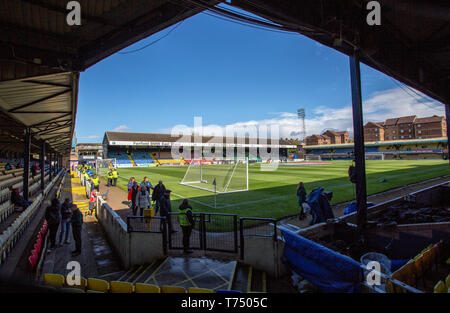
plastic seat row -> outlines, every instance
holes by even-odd
[[[43,247],[43,242],[48,229],[48,225],[47,221],[44,221],[43,225],[40,230],[37,236],[37,238],[29,257],[28,256],[28,261],[31,269],[33,270],[36,266],[38,262],[40,254],[41,254]]]
[[[46,273],[43,276],[43,281],[45,285],[55,287],[62,292],[85,293],[154,293],[214,293],[214,291],[210,289],[198,288],[188,288],[187,291],[184,287],[174,286],[162,286],[160,287],[152,284],[140,283],[134,283],[119,281],[113,281],[109,282],[105,280],[94,278],[87,278],[79,277],[79,285],[74,285],[69,282],[67,282],[63,275]],[[238,292],[236,291],[222,291],[225,292]]]
[[[443,247],[443,242],[441,241],[435,244],[431,244],[423,250],[416,256],[410,260],[403,266],[392,274],[391,277],[404,283],[410,286],[417,286],[418,280],[422,279],[425,284],[425,274],[439,266],[439,262],[441,258]],[[407,291],[400,286],[396,286],[390,282],[387,282],[386,287],[388,292],[395,293],[403,293]]]
[[[59,288],[62,288],[62,291],[75,292],[80,292],[73,289],[77,289],[88,292],[117,293],[186,293],[186,289],[182,287],[172,286],[164,286],[160,287],[150,284],[139,283],[133,284],[128,282],[114,281],[109,282],[101,279],[91,278],[85,279],[87,278],[80,277],[80,285],[72,285],[66,281],[63,275],[57,274],[49,274],[47,273],[43,275],[44,284]],[[212,293],[213,291],[208,289],[190,288],[189,292],[205,292]]]
[[[450,273],[446,278],[444,282],[444,280],[440,280],[434,287],[434,293],[450,293]]]

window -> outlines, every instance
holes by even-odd
[[[417,138],[422,139],[422,137],[420,136]]]
[[[401,127],[403,127],[403,124],[398,125]]]
[[[410,136],[409,134],[409,138],[412,138],[411,134]]]
[[[411,123],[408,123],[408,126],[411,126]]]
[[[397,132],[394,130],[393,129],[392,134],[395,134]]]
[[[403,128],[402,130],[400,130],[401,133],[405,133],[404,132]]]
[[[418,134],[421,134],[421,130],[420,131],[419,129]]]
[[[411,133],[411,129],[409,129],[409,133]]]
[[[396,138],[396,136],[393,136],[393,140],[397,139]]]
[[[402,139],[404,139],[404,136],[399,137]]]
[[[416,126],[420,128],[421,126],[421,124],[419,124]]]
[[[375,137],[378,137],[378,134],[375,134]]]

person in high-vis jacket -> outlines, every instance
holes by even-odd
[[[92,192],[94,188],[98,190],[96,191],[99,191],[99,178],[95,173],[93,176],[92,174],[91,181],[91,192]]]
[[[113,178],[113,172],[111,168],[107,174],[107,178],[108,182],[107,181],[107,186],[112,186]]]
[[[188,199],[184,199],[180,206],[179,205],[178,211],[179,215],[178,216],[179,223],[182,229],[183,237],[183,247],[184,253],[193,253],[191,252],[193,251],[189,250],[190,240],[191,233],[194,225],[194,221],[192,211],[192,207],[188,204]]]
[[[115,167],[112,171],[113,179],[113,186],[116,186],[118,177],[119,177],[118,174],[118,172],[116,168]]]
[[[88,171],[84,171],[84,173],[82,174],[84,178],[85,183],[90,180],[90,177],[88,173],[86,172]]]

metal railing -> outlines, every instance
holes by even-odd
[[[134,232],[159,233],[164,233],[166,222],[166,218],[158,216],[153,217],[135,216],[127,216],[127,233]]]
[[[278,221],[276,219],[268,218],[253,218],[243,217],[239,219],[240,233],[240,255],[241,259],[244,259],[245,237],[253,237],[272,238],[275,242],[277,239],[277,225]]]

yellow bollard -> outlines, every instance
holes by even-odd
[[[148,231],[151,231],[151,220],[153,216],[154,218],[154,208],[146,208],[143,213],[145,218],[145,222],[148,223]]]

